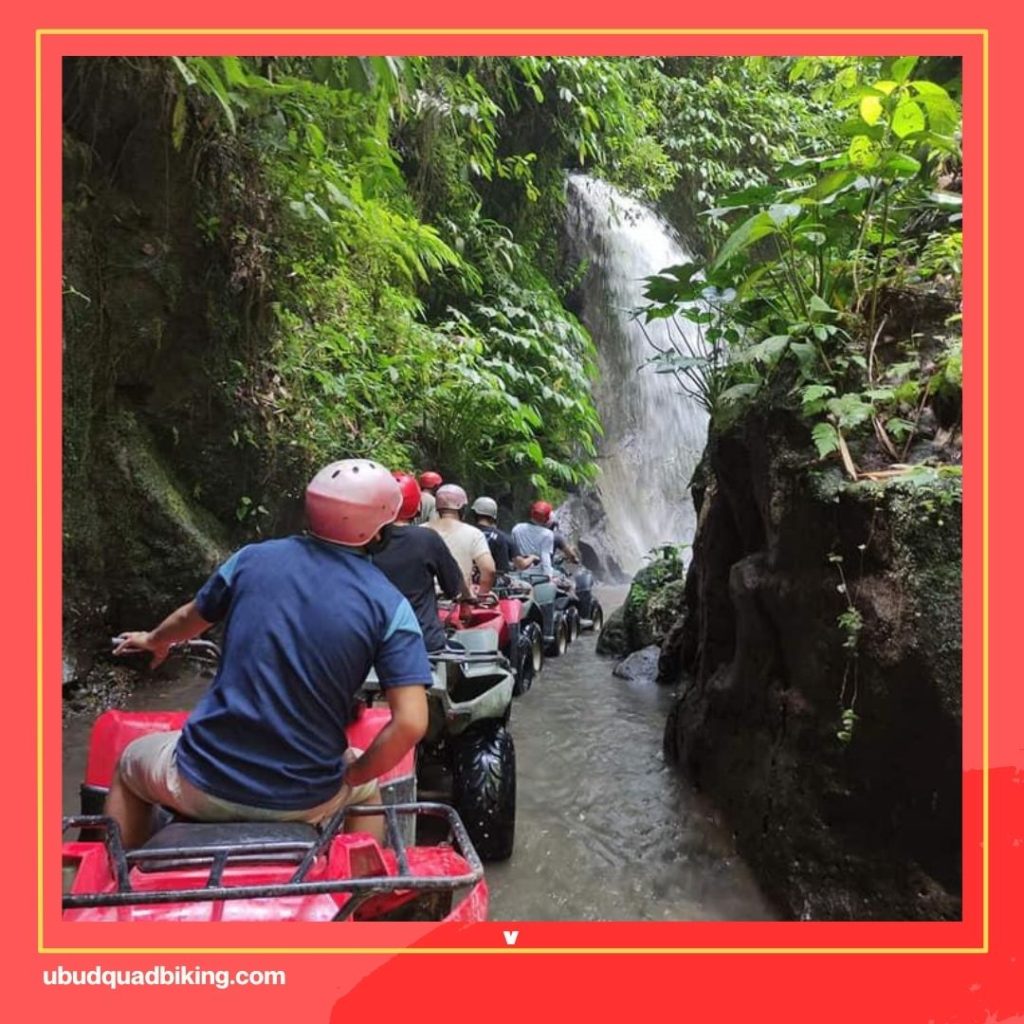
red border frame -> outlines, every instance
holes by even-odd
[[[965,817],[985,812],[983,796],[989,783],[992,832],[989,848],[992,890],[1000,897],[991,901],[987,944],[984,926],[981,832],[965,830],[965,880],[965,915],[964,924],[652,924],[596,925],[541,923],[521,924],[518,949],[506,952],[498,923],[463,929],[454,937],[448,929],[419,930],[417,953],[437,944],[480,947],[499,956],[476,956],[460,965],[460,976],[474,972],[466,991],[485,997],[514,957],[517,977],[580,986],[567,998],[553,998],[547,1005],[593,1009],[599,1016],[635,1010],[636,986],[678,986],[681,1006],[735,1016],[770,1012],[794,1019],[805,1009],[840,1020],[885,1016],[892,1019],[1004,1019],[1020,1011],[1014,966],[1020,943],[1014,912],[1019,899],[1020,849],[1023,844],[1010,821],[1021,820],[1020,698],[1009,686],[1009,623],[1014,593],[1010,576],[1014,556],[1013,475],[993,476],[989,489],[991,541],[1001,555],[991,567],[991,613],[986,623],[986,522],[982,478],[989,461],[1009,445],[1010,431],[992,432],[993,451],[982,449],[987,414],[996,424],[996,409],[1007,409],[1021,359],[1010,345],[990,354],[993,364],[987,407],[983,410],[982,324],[986,287],[995,298],[999,280],[1008,291],[1012,261],[994,261],[988,280],[982,243],[981,126],[988,120],[979,95],[983,38],[972,36],[976,49],[954,48],[952,36],[900,36],[848,35],[835,42],[810,36],[729,37],[727,47],[711,36],[671,37],[656,32],[650,37],[593,36],[516,39],[488,36],[478,43],[464,36],[420,38],[405,47],[397,37],[360,37],[354,46],[342,48],[337,37],[319,36],[323,49],[353,52],[573,52],[616,53],[689,52],[859,52],[892,53],[963,52],[973,71],[965,64],[966,231],[965,350],[965,416],[969,446],[965,454],[965,691]],[[324,1007],[360,978],[367,980],[337,1004],[339,1017],[376,1005],[399,977],[404,984],[429,981],[442,966],[431,956],[351,955],[330,960],[334,982],[324,986],[322,955],[285,955],[284,951],[270,955],[215,955],[217,965],[236,960],[243,966],[284,965],[289,974],[288,1003]],[[596,983],[587,955],[523,956],[539,946],[682,947],[792,944],[802,946],[973,947],[973,953],[796,955],[781,949],[777,955],[695,953],[702,960],[699,976],[686,969],[690,959],[666,956],[629,957],[630,984]],[[59,415],[59,340],[55,331],[44,336],[43,463],[43,537],[59,538]],[[29,386],[23,386],[10,402],[8,436],[25,439],[11,450],[10,464],[22,479],[32,479],[33,454],[27,444],[34,411]],[[153,1019],[165,1019],[192,1000],[214,998],[204,989],[161,990],[160,1000],[140,989],[118,992],[118,1006],[143,1008]],[[1012,192],[998,189],[1019,162],[1021,144],[1006,131],[991,139],[992,195],[1002,197],[1004,216],[1015,206]],[[256,46],[231,45],[226,36],[208,42],[193,36],[176,47],[167,36],[159,47],[149,35],[135,52],[255,52]],[[44,547],[44,622],[59,623],[59,542]],[[278,1005],[279,991],[234,989],[230,995],[214,997],[267,1014]],[[46,988],[46,997],[55,1005],[103,1005],[100,990]],[[131,37],[91,37],[76,44],[76,53],[130,52]],[[19,916],[18,947],[31,952],[35,908],[28,892],[16,894],[15,902],[29,914]],[[32,294],[28,261],[9,258],[9,274],[22,295]],[[530,1004],[527,990],[504,987],[499,1018]],[[59,654],[54,629],[47,627],[43,679],[52,679]],[[993,68],[1011,66],[1007,35],[991,34]],[[934,13],[912,0],[899,9],[902,23],[934,21]],[[49,947],[71,945],[47,904],[45,936]],[[45,247],[44,280],[59,281],[59,254],[53,245]],[[976,704],[969,698],[990,658],[993,670],[990,690]],[[59,237],[59,212],[52,202],[44,210],[44,238]],[[29,958],[35,963],[77,965],[84,959],[68,952]],[[50,288],[43,324],[59,324],[59,290]],[[20,161],[11,161],[12,175],[20,194],[27,196],[30,174]],[[15,353],[19,382],[32,380],[31,360],[20,345]],[[43,713],[48,727],[60,721],[53,714],[60,690],[47,687]],[[166,936],[134,934],[127,938],[117,944],[164,946]],[[982,727],[986,700],[991,703],[991,758],[987,760]],[[162,956],[145,955],[146,965],[156,962],[194,963],[199,954]],[[476,11],[444,18],[451,24],[484,25],[484,16]],[[789,22],[821,25],[826,19],[820,10],[788,16]],[[23,600],[13,608],[12,624],[27,623],[20,636],[33,635]],[[543,12],[521,9],[514,12],[520,25],[542,25]],[[646,13],[635,22],[664,26],[680,16]],[[1006,305],[995,302],[989,311],[993,328],[1008,321]],[[86,955],[85,963],[123,964],[124,954]],[[141,24],[138,10],[117,17],[112,10],[103,22]],[[1000,228],[1005,221],[992,226],[993,253],[1012,238]],[[391,11],[392,23],[421,24],[424,16]],[[27,582],[35,576],[27,550],[16,555]],[[232,19],[219,10],[217,21],[255,24],[252,11]],[[70,16],[44,18],[49,25],[81,23],[80,11]],[[173,13],[201,25],[205,13],[185,10],[186,5]],[[45,71],[57,53],[48,48],[58,37],[43,37]],[[23,533],[31,529],[31,513],[10,517]],[[58,100],[52,90],[43,115],[51,124]],[[20,689],[10,703],[32,715]],[[993,87],[993,112],[1010,97]],[[179,928],[174,928],[174,946],[192,945]],[[44,195],[53,195],[53,166],[43,182]],[[47,816],[58,801],[54,789],[45,793]],[[14,858],[36,875],[23,847]],[[489,12],[504,27],[514,20],[505,12]],[[31,991],[40,991],[37,971],[25,979]],[[251,945],[252,929],[243,929],[237,944]],[[17,679],[35,678],[34,666],[27,664]],[[294,39],[276,41],[273,51],[282,53]],[[737,968],[754,984],[736,986]],[[47,136],[48,158],[56,157],[55,141]],[[23,207],[12,214],[20,225],[27,221]],[[589,23],[600,24],[601,12],[588,11]],[[72,944],[96,941],[78,932]],[[19,137],[28,140],[24,119],[19,119]],[[288,934],[289,947],[307,941]],[[338,20],[338,15],[315,19],[320,24]],[[25,75],[25,54],[20,52],[18,66]],[[895,983],[898,987],[882,996],[881,987]],[[217,946],[229,938],[218,929]],[[314,53],[313,44],[293,47]],[[340,937],[331,938],[335,949],[344,943]],[[679,941],[679,928],[687,930],[687,939]],[[996,18],[986,15],[985,24],[991,28]],[[378,941],[367,935],[359,944]],[[55,752],[48,736],[45,750]],[[749,25],[761,19],[746,15]],[[25,31],[18,38],[24,48]]]

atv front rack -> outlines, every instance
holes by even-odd
[[[332,816],[312,844],[293,841],[269,841],[242,845],[221,843],[125,851],[118,824],[110,817],[95,815],[65,816],[62,830],[77,828],[102,830],[116,889],[106,893],[64,893],[61,907],[68,909],[305,896],[340,893],[352,895],[340,908],[334,920],[347,920],[371,897],[398,892],[432,893],[449,892],[476,885],[483,877],[483,866],[457,813],[448,804],[420,803],[385,805],[353,805],[342,809]],[[395,854],[398,874],[311,881],[305,877],[345,824],[347,814],[385,816],[388,842]],[[455,851],[468,863],[469,871],[459,875],[436,876],[412,874],[398,819],[405,815],[441,818],[447,822]],[[130,873],[133,867],[177,861],[211,863],[206,885],[142,891],[131,888]],[[222,884],[223,873],[234,857],[250,863],[263,854],[270,860],[283,854],[303,855],[292,877],[280,883],[229,886]]]

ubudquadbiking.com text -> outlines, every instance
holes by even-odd
[[[238,986],[286,986],[286,972],[282,970],[241,970],[213,969],[180,965],[172,967],[161,965],[145,969],[114,969],[97,966],[91,968],[71,969],[59,966],[42,972],[44,986],[96,986],[115,990],[122,987],[141,986],[204,986],[222,989]]]

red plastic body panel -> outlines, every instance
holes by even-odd
[[[133,740],[150,733],[171,731],[180,729],[188,717],[188,712],[180,711],[154,712],[106,711],[99,716],[93,726],[84,781],[88,786],[109,787],[115,765],[124,747]],[[346,731],[349,744],[365,750],[391,717],[389,708],[367,708]],[[411,749],[398,764],[378,780],[383,783],[413,776],[415,772],[415,752]]]
[[[495,631],[498,635],[498,643],[499,649],[505,649],[509,641],[508,621],[504,615],[502,606],[507,602],[500,601],[497,607],[469,606],[469,621],[463,621],[457,608],[447,611],[439,611],[439,617],[444,625],[457,631],[476,629],[489,629]]]
[[[501,598],[498,603],[498,607],[507,623],[516,623],[521,622],[524,603],[518,599],[514,598]]]

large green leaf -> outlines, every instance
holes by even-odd
[[[882,161],[881,169],[884,173],[900,177],[908,177],[916,174],[922,169],[919,161],[905,153],[894,152],[885,155]]]
[[[832,452],[837,450],[839,446],[839,438],[836,429],[830,424],[825,422],[816,424],[812,431],[812,438],[818,451],[819,457],[823,458]]]
[[[858,135],[852,139],[848,152],[849,158],[852,166],[860,170],[870,170],[877,165],[879,158],[879,147],[877,143],[865,135]]]
[[[861,98],[859,108],[861,118],[869,125],[875,125],[881,117],[883,109],[881,100],[878,96],[872,95],[868,95]]]
[[[890,73],[892,77],[898,84],[902,84],[906,82],[918,61],[917,57],[909,56],[898,58],[893,62]]]
[[[745,361],[754,361],[766,363],[771,363],[776,361],[786,349],[792,340],[790,335],[780,335],[770,337],[756,344],[744,351],[741,358]]]
[[[923,131],[926,125],[924,113],[918,103],[909,98],[903,98],[897,105],[892,118],[892,130],[900,139],[905,138],[913,133]]]
[[[712,265],[712,269],[717,269],[726,263],[734,256],[748,248],[762,238],[775,234],[778,230],[775,222],[765,211],[752,216],[738,226],[732,234],[727,238]]]

